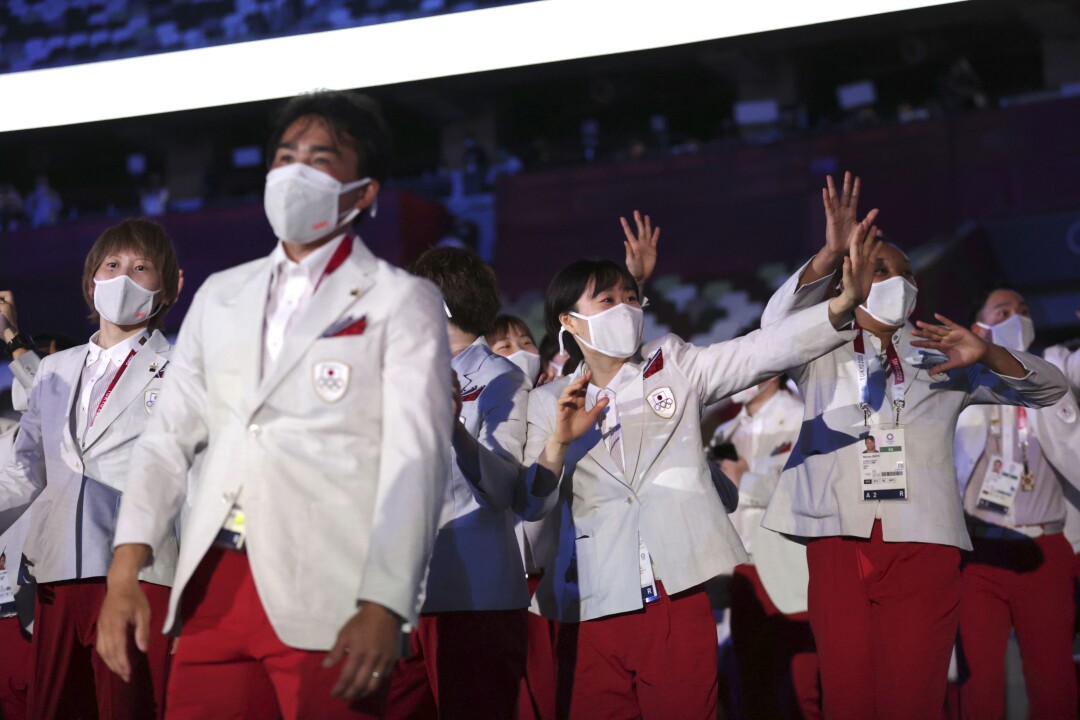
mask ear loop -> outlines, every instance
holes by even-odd
[[[564,344],[563,335],[566,331],[566,327],[560,327],[560,332],[559,330],[558,336],[559,354],[561,355],[565,353],[565,349]]]

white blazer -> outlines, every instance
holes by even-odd
[[[106,576],[112,556],[112,542],[120,503],[135,444],[148,426],[163,384],[162,375],[169,366],[171,348],[164,335],[156,331],[138,350],[82,442],[73,437],[73,416],[89,345],[79,346],[41,359],[27,409],[22,415],[13,453],[0,471],[0,509],[22,512],[32,503],[30,529],[24,549],[32,575],[38,583]],[[171,585],[177,554],[177,540],[171,532],[163,538],[155,563],[140,574],[140,579],[160,585]]]
[[[528,489],[523,516],[532,519],[546,516],[541,532],[549,537],[533,545],[534,553],[545,553],[538,563],[547,569],[535,598],[542,615],[564,622],[579,622],[642,608],[638,555],[639,536],[644,540],[665,589],[672,594],[691,588],[748,560],[718,493],[702,445],[700,418],[704,406],[829,351],[845,340],[830,324],[826,304],[819,304],[768,329],[726,342],[698,348],[670,334],[651,344],[645,350],[649,360],[631,364],[638,376],[619,391],[618,401],[625,461],[625,472],[614,462],[596,427],[569,447],[562,474],[557,483],[537,472],[535,462],[554,427],[557,400],[569,380],[565,377],[531,391],[526,452]],[[661,393],[674,404],[656,403],[656,393]]]
[[[1050,364],[1027,353],[1012,353],[1029,372],[1020,380],[996,375],[980,365],[931,378],[926,369],[942,362],[941,356],[910,345],[915,338],[907,325],[896,332],[892,340],[909,380],[901,421],[905,431],[909,501],[877,502],[861,501],[860,437],[866,430],[860,406],[852,331],[845,332],[848,341],[831,353],[790,371],[806,403],[801,432],[762,522],[765,527],[789,535],[807,537],[840,536],[870,537],[876,516],[881,515],[883,540],[936,543],[971,549],[953,466],[953,440],[960,411],[972,404],[1009,404],[1035,407],[1053,404],[1067,391],[1064,376]],[[764,325],[821,299],[828,277],[795,290],[801,269],[774,294],[762,319]],[[894,414],[887,393],[871,392],[872,424],[891,422]],[[867,333],[867,355],[878,340]],[[884,389],[886,380],[880,377],[872,386]]]
[[[803,402],[790,393],[781,389],[750,417],[743,408],[739,415],[718,428],[714,440],[719,443],[735,442],[739,455],[747,460],[749,468],[743,475],[740,483],[738,507],[731,517],[771,600],[782,613],[791,614],[807,611],[808,597],[808,572],[805,546],[769,529],[761,527],[761,521],[801,427],[803,412]]]
[[[530,605],[525,573],[515,534],[515,519],[510,509],[517,487],[521,482],[529,381],[514,364],[493,352],[482,338],[453,358],[452,365],[458,379],[462,397],[461,421],[468,432],[479,441],[479,479],[465,475],[455,453],[442,505],[440,524],[429,566],[423,612],[434,612],[523,609]]]
[[[1057,367],[1064,373],[1069,382],[1071,388],[1074,393],[1080,394],[1080,348],[1070,349],[1063,345],[1054,345],[1046,348],[1043,353],[1043,358]]]
[[[297,649],[328,650],[360,600],[378,603],[411,621],[416,617],[419,590],[435,534],[448,465],[452,422],[450,360],[442,298],[433,285],[377,259],[356,239],[346,262],[325,278],[302,315],[294,319],[275,365],[260,379],[271,262],[269,256],[211,276],[197,292],[181,329],[159,409],[135,451],[118,525],[115,544],[148,544],[159,554],[186,497],[188,468],[204,448],[190,512],[182,528],[182,545],[165,631],[176,627],[178,604],[186,585],[217,536],[243,485],[248,558],[263,606],[280,640]],[[363,332],[332,336],[347,325]]]

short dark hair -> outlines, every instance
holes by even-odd
[[[391,160],[391,142],[380,107],[376,101],[368,96],[354,92],[318,90],[299,95],[289,100],[280,107],[273,116],[267,155],[267,166],[271,165],[284,133],[298,119],[309,116],[317,117],[324,120],[337,141],[353,149],[358,157],[357,178],[369,177],[381,183],[388,176]]]
[[[501,305],[501,299],[494,273],[475,253],[465,249],[453,247],[438,247],[427,250],[416,260],[411,269],[413,274],[430,280],[439,287],[451,315],[451,322],[467,333],[478,335],[486,335],[494,325]]]
[[[101,263],[111,254],[126,250],[139,253],[151,261],[158,272],[162,283],[161,306],[148,324],[151,329],[161,328],[164,317],[176,299],[179,291],[180,272],[178,258],[172,241],[163,226],[153,221],[141,218],[125,220],[105,230],[94,243],[85,260],[82,281],[83,296],[91,312],[89,319],[93,322],[99,322],[100,318],[94,304],[94,277]]]
[[[1004,281],[993,281],[983,285],[976,296],[976,301],[972,306],[970,310],[968,319],[969,325],[978,322],[982,310],[992,293],[999,290],[1004,290],[1014,292],[1022,297],[1022,293],[1009,283]]]
[[[508,336],[512,330],[516,330],[526,335],[535,343],[536,341],[531,330],[525,321],[516,316],[507,314],[500,314],[495,319],[490,329],[485,333],[487,342],[492,345]]]
[[[636,281],[625,267],[609,260],[593,260],[587,259],[571,263],[558,272],[547,289],[544,302],[545,318],[545,329],[550,336],[558,339],[561,328],[559,317],[564,313],[577,310],[577,301],[591,284],[594,289],[594,295],[617,285],[629,291],[638,292],[638,287]],[[564,347],[572,360],[582,360],[582,353],[572,335],[568,332],[563,335]]]

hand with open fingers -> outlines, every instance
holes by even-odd
[[[376,691],[389,675],[399,657],[399,637],[401,622],[397,615],[377,603],[365,602],[357,613],[349,619],[339,632],[336,642],[323,661],[323,668],[331,668],[344,658],[340,676],[331,693],[333,697],[350,699],[364,697]]]
[[[847,254],[844,259],[842,273],[842,293],[835,299],[840,301],[840,305],[835,309],[839,312],[849,312],[865,302],[873,283],[875,264],[883,242],[877,238],[877,228],[871,224],[873,219],[869,216],[853,227],[849,236]]]
[[[649,215],[642,216],[640,212],[635,209],[634,216],[637,233],[632,232],[626,217],[620,217],[620,222],[623,228],[626,239],[624,243],[626,250],[625,262],[627,269],[637,282],[640,290],[654,271],[657,260],[657,247],[660,234],[660,227],[653,228]]]
[[[151,613],[149,603],[137,580],[133,578],[130,582],[118,583],[109,582],[108,589],[97,620],[95,648],[108,667],[126,682],[130,682],[132,669],[128,651],[132,628],[134,628],[135,646],[143,653],[148,651],[150,639],[150,621]]]
[[[826,217],[826,249],[833,255],[839,257],[847,253],[848,240],[854,228],[858,224],[857,217],[858,204],[862,181],[856,176],[852,182],[852,172],[845,172],[841,191],[838,195],[832,176],[827,176],[827,187],[822,189],[822,199]],[[872,224],[877,213],[876,209],[867,214]]]
[[[559,399],[557,406],[555,427],[550,438],[562,445],[568,445],[582,436],[595,426],[608,403],[608,398],[601,398],[591,410],[586,410],[585,405],[587,389],[592,373],[587,371],[567,385]]]
[[[957,324],[942,315],[935,313],[934,317],[941,323],[940,325],[917,321],[913,334],[922,339],[912,342],[912,346],[933,350],[947,356],[946,362],[927,370],[932,375],[945,373],[952,370],[965,368],[980,362],[988,351],[988,344],[967,328]]]

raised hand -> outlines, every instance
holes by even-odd
[[[873,218],[869,215],[853,228],[849,236],[849,243],[842,267],[842,293],[830,301],[830,310],[836,320],[850,312],[865,302],[872,286],[876,260],[883,242],[877,238],[877,227],[870,224]]]
[[[640,212],[635,209],[634,216],[637,233],[632,232],[625,217],[620,217],[620,222],[623,228],[626,239],[624,243],[626,250],[626,267],[637,283],[639,292],[655,269],[657,258],[657,248],[660,232],[659,226],[653,229],[649,215],[642,217]]]
[[[832,176],[827,176],[827,187],[822,189],[822,199],[826,217],[826,249],[836,256],[841,256],[847,253],[848,240],[854,227],[858,224],[857,217],[858,200],[861,188],[861,180],[857,176],[852,183],[852,174],[849,170],[844,176],[841,192],[838,196]]]
[[[567,385],[558,401],[555,427],[548,441],[565,447],[584,435],[595,426],[608,404],[608,398],[601,398],[591,410],[585,410],[586,392],[592,373],[587,371]]]
[[[945,373],[951,370],[966,368],[983,360],[989,349],[989,344],[975,334],[969,329],[957,324],[940,314],[935,313],[934,317],[942,324],[938,325],[916,321],[917,329],[913,329],[913,334],[922,340],[912,341],[912,346],[933,350],[947,356],[947,361],[927,370],[932,375]]]

